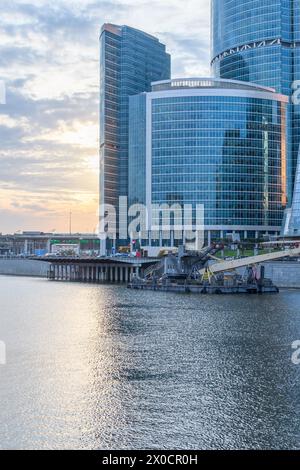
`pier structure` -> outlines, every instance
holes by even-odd
[[[128,284],[132,280],[134,276],[140,277],[146,268],[153,264],[154,260],[149,258],[141,259],[131,258],[127,257],[123,259],[115,257],[91,258],[84,258],[56,257],[50,258],[44,258],[50,263],[47,277],[49,280],[56,281],[82,282],[91,283],[121,283]]]

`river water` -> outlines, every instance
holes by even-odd
[[[0,276],[0,340],[6,343],[6,365],[0,365],[0,448],[11,449],[243,449],[300,449],[300,367],[291,363],[292,342],[300,339],[300,291],[284,291],[278,295],[254,296],[204,296],[132,291],[123,287],[60,283],[39,279]]]

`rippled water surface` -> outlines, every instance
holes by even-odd
[[[286,291],[275,296],[200,296],[132,291],[123,287],[57,283],[39,279],[5,277],[0,278],[0,339],[7,344],[7,365],[0,367],[0,447],[8,449],[62,449],[66,448],[103,449],[134,449],[291,448],[300,449],[300,367],[291,363],[291,343],[300,338],[300,291]]]

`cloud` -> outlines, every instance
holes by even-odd
[[[167,49],[172,55],[173,76],[209,75],[209,0],[171,0],[167,2],[138,0],[53,0],[2,0],[0,22],[0,79],[6,82],[7,104],[0,107],[0,232],[29,228],[46,230],[55,225],[57,229],[65,229],[65,213],[71,208],[74,212],[78,230],[93,229],[96,224],[98,189],[98,133],[99,33],[101,25],[105,22],[130,25],[154,35],[167,45]],[[47,201],[47,210],[41,211]]]
[[[19,65],[30,64],[34,65],[40,60],[42,59],[42,55],[33,48],[32,47],[12,46],[0,46],[0,67],[6,67],[10,66],[15,63]]]

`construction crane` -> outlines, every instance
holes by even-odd
[[[210,265],[210,272],[214,274],[237,269],[238,268],[245,267],[262,263],[288,257],[298,257],[300,254],[300,247],[297,248],[289,249],[283,251],[273,252],[265,254],[247,257],[228,261],[221,261]],[[198,271],[199,275],[203,275],[205,272],[205,268],[203,268]]]

